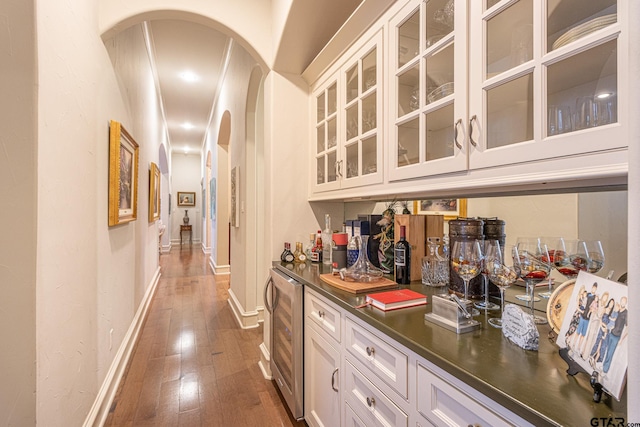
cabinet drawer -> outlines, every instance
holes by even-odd
[[[345,404],[345,422],[343,423],[343,427],[368,427],[354,411],[349,404]]]
[[[318,296],[307,290],[305,293],[305,308],[306,316],[314,322],[338,342],[340,342],[341,320],[340,312]]]
[[[436,426],[484,426],[509,426],[513,425],[498,414],[475,400],[457,388],[448,383],[419,363],[417,371],[417,411]]]
[[[371,332],[347,318],[346,325],[346,346],[351,354],[359,361],[406,399],[408,395],[408,356],[404,353],[382,339],[377,335]]]
[[[379,389],[371,382],[347,360],[345,361],[346,377],[346,399],[347,405],[351,405],[354,410],[364,422],[366,426],[393,426],[397,427],[402,426],[408,427],[408,416],[397,406]]]

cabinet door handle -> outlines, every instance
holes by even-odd
[[[454,129],[454,137],[453,137],[455,145],[460,149],[462,149],[462,145],[458,142],[458,125],[459,127],[462,123],[462,119],[460,118],[455,122]]]
[[[339,368],[335,368],[335,369],[332,374],[331,379],[331,388],[336,392],[340,391],[335,387],[335,376],[338,372]]]
[[[375,405],[375,398],[373,397],[367,397],[366,400],[368,406],[371,407]]]
[[[318,311],[318,317],[322,318],[323,316],[324,318],[325,313],[324,311]]]
[[[342,164],[342,160],[336,162],[337,175],[341,178],[342,178],[342,172],[341,168]]]
[[[475,147],[477,147],[477,143],[478,142],[474,141],[473,136],[474,122],[477,122],[477,115],[473,115],[470,120],[469,125],[469,139],[471,144]]]
[[[266,283],[265,283],[263,299],[264,301],[265,307],[270,314],[274,313],[273,312],[273,307],[269,305],[268,297],[267,297],[269,285],[274,283],[272,277],[269,277]]]
[[[366,351],[368,356],[372,356],[375,352],[375,349],[372,347],[366,347]]]

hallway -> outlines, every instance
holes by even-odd
[[[104,426],[283,426],[306,425],[291,420],[273,383],[265,380],[258,366],[259,356],[258,346],[262,341],[262,325],[255,329],[243,330],[239,328],[228,304],[228,281],[216,281],[207,263],[207,256],[197,247],[185,247],[181,250],[179,246],[160,256],[161,277],[145,324]]]

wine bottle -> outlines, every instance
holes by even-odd
[[[405,226],[400,226],[400,240],[395,244],[394,253],[395,275],[395,279],[398,284],[410,284],[411,279],[410,276],[410,246],[406,239],[405,235],[406,231]]]

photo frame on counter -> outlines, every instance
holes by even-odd
[[[190,206],[192,207],[196,205],[196,193],[194,192],[182,192],[178,191],[177,194],[178,202],[178,206]]]
[[[628,322],[627,317],[629,310],[627,285],[590,274],[581,270],[575,282],[556,341],[559,347],[569,349],[569,356],[583,369],[589,374],[597,373],[597,381],[615,398],[619,401],[624,389],[628,364]]]
[[[139,146],[133,138],[120,123],[111,119],[109,127],[109,174],[108,197],[108,225],[113,226],[137,220],[138,171],[139,157]]]
[[[467,199],[429,199],[423,200],[414,201],[414,214],[425,215],[443,215],[446,221],[454,219],[458,217],[466,217],[467,213]]]
[[[149,222],[151,223],[156,221],[160,219],[160,172],[159,168],[155,163],[151,162],[149,172]]]

